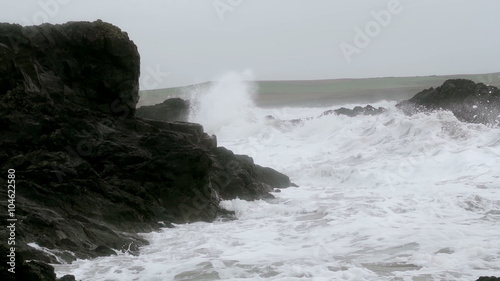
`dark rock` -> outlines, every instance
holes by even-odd
[[[76,280],[75,276],[71,275],[65,275],[62,277],[57,279],[57,281],[76,281]]]
[[[219,207],[220,199],[238,197],[248,199],[267,197],[272,188],[286,187],[287,177],[272,170],[262,170],[249,157],[236,155],[217,146],[215,137],[207,135],[201,125],[182,122],[164,122],[133,117],[138,94],[139,57],[135,45],[117,27],[98,21],[27,27],[0,23],[0,146],[0,170],[15,169],[16,191],[16,249],[27,259],[55,263],[62,261],[70,262],[78,258],[90,258],[114,253],[111,248],[137,255],[140,247],[148,243],[136,232],[148,232],[173,223],[200,221],[212,221],[226,212]],[[30,265],[33,271],[44,273],[49,269],[37,262]],[[7,198],[7,189],[0,189],[0,197]],[[7,210],[7,201],[1,200],[0,208]],[[7,234],[4,227],[0,232],[1,237]],[[26,244],[36,242],[38,246],[34,248]]]
[[[407,114],[413,114],[418,112],[422,112],[438,110],[447,110],[452,112],[460,121],[474,123],[479,123],[496,126],[500,123],[500,90],[496,87],[483,84],[464,79],[453,79],[445,81],[442,86],[425,90],[417,94],[409,100],[402,102],[396,105]]]
[[[52,266],[40,261],[26,261],[22,253],[15,250],[15,261],[14,259],[15,267],[13,268],[7,263],[12,262],[8,256],[7,258],[7,254],[11,254],[9,248],[3,243],[0,247],[1,253],[2,255],[0,267],[0,280],[5,281],[23,280],[36,281],[56,281],[56,276],[54,272],[54,268]],[[8,271],[9,269],[15,272]]]
[[[27,262],[24,262],[23,267],[16,277],[16,279],[20,280],[41,281],[51,281],[56,280],[56,276],[54,272],[54,268],[50,265],[39,261],[31,261]]]
[[[162,103],[150,106],[145,106],[139,107],[136,111],[136,116],[139,117],[163,121],[188,121],[189,113],[189,102],[179,98],[172,98],[166,100]]]
[[[0,24],[0,77],[0,95],[17,102],[18,106],[22,106],[25,102],[15,99],[19,96],[13,91],[8,95],[7,90],[13,90],[21,80],[25,83],[20,91],[36,95],[48,111],[53,105],[69,101],[91,109],[122,116],[133,116],[138,99],[139,55],[137,48],[125,33],[113,25],[99,21],[90,23],[72,22],[62,25],[56,25],[44,24],[40,26],[30,26],[26,27],[4,23]]]
[[[289,177],[271,168],[267,167],[262,167],[258,165],[256,165],[255,173],[255,177],[260,181],[272,187],[277,188],[284,188],[292,186],[297,187],[297,185],[293,183],[291,183]]]
[[[107,256],[116,255],[116,252],[108,247],[100,245],[94,250],[98,256]]]
[[[219,213],[218,214],[217,220],[220,221],[230,221],[237,220],[237,218],[234,211],[224,210],[226,209],[221,209]]]
[[[500,281],[500,277],[496,277],[490,276],[492,277],[481,277],[475,281]]]
[[[383,113],[387,111],[386,109],[382,107],[376,108],[370,105],[364,106],[366,107],[357,106],[352,109],[341,107],[342,108],[328,110],[322,113],[318,118],[325,116],[334,114],[337,115],[345,115],[351,117],[355,117],[359,115],[378,115]],[[266,121],[280,129],[287,129],[287,127],[294,126],[303,125],[305,121],[311,120],[316,117],[310,117],[298,119],[282,120],[278,119],[271,115],[265,116]]]
[[[329,110],[320,115],[320,117],[333,114],[341,115],[345,115],[350,117],[354,117],[360,115],[376,115],[384,113],[386,109],[381,107],[377,108],[374,107],[370,105],[364,106],[366,107],[357,106],[352,109],[345,108],[343,107],[333,110]]]
[[[249,200],[253,200],[265,198],[275,198],[268,192],[272,192],[274,188],[285,188],[293,185],[288,177],[270,168],[263,167],[256,165],[251,157],[244,155],[237,155],[223,147],[217,147],[213,152],[213,161],[214,163],[212,172],[213,176],[212,186],[224,200],[233,199],[237,197],[241,199]]]
[[[11,255],[10,251],[10,247],[5,243],[1,243],[0,246],[0,280],[5,281],[15,281],[16,271],[19,272],[18,268],[22,263],[22,259],[19,253],[15,253],[15,256],[12,264],[8,264],[11,262],[11,258],[6,255]],[[14,273],[7,271],[14,266]],[[6,241],[8,236],[1,236],[3,239],[2,240]]]

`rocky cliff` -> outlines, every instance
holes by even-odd
[[[163,122],[135,117],[135,107],[138,99],[139,55],[136,47],[127,34],[111,24],[98,21],[24,27],[11,24],[0,24],[0,166],[5,178],[7,169],[14,169],[16,180],[16,251],[21,252],[25,259],[36,259],[48,262],[71,261],[77,258],[87,258],[113,254],[116,249],[136,253],[139,246],[148,243],[134,233],[151,231],[170,224],[198,221],[211,221],[220,215],[229,213],[219,207],[220,200],[238,197],[250,200],[272,196],[269,191],[291,185],[288,177],[273,170],[255,165],[250,157],[235,155],[226,149],[217,146],[215,138],[204,133],[201,125],[181,122]],[[7,189],[1,189],[1,198],[7,199]],[[7,201],[2,199],[0,208],[7,210]],[[6,220],[6,212],[2,212],[2,220]],[[8,233],[2,228],[2,237]]]

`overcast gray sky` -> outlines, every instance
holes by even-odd
[[[499,72],[500,68],[500,0],[263,0],[36,0],[21,1],[0,0],[0,21],[27,25],[45,22],[58,23],[75,20],[92,20],[101,19],[112,23],[125,30],[138,46],[142,61],[141,87],[145,89],[175,86],[207,81],[227,71],[252,69],[256,80],[315,79],[405,76]]]

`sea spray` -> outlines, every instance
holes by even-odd
[[[192,110],[189,120],[203,125],[206,132],[222,137],[237,134],[250,135],[255,127],[254,124],[258,122],[255,112],[255,107],[253,97],[255,94],[255,85],[252,81],[254,76],[251,71],[245,71],[241,73],[235,72],[226,73],[212,82],[211,86],[193,95]]]

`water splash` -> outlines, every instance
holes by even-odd
[[[209,88],[194,95],[191,113],[189,120],[203,125],[206,132],[222,137],[228,134],[251,134],[252,125],[258,121],[255,112],[254,97],[256,88],[253,82],[253,73],[248,70],[243,72],[230,72],[223,75],[216,79]]]

